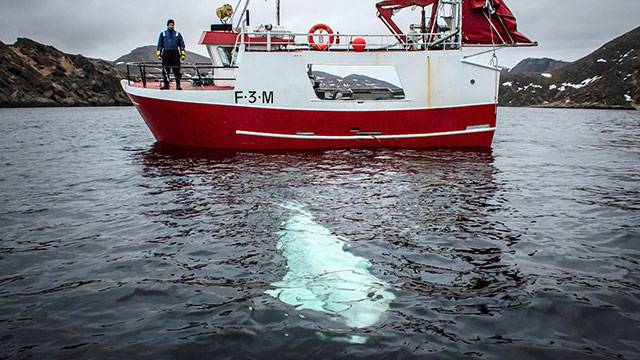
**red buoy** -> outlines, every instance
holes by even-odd
[[[362,52],[366,50],[366,41],[365,39],[361,37],[356,37],[358,38],[354,38],[351,44],[354,51],[358,52]]]

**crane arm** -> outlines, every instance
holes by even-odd
[[[378,11],[378,16],[382,21],[396,37],[400,42],[407,43],[407,38],[392,18],[395,12],[402,9],[415,6],[422,7],[423,11],[426,6],[436,4],[439,0],[385,0],[375,4]],[[425,32],[424,16],[423,19],[423,27],[422,32]],[[434,11],[435,13],[435,6]]]

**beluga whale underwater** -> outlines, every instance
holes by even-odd
[[[300,310],[311,310],[328,314],[338,322],[342,322],[352,328],[364,328],[372,326],[382,320],[395,296],[384,281],[377,278],[369,272],[370,265],[369,261],[344,250],[346,244],[344,239],[333,234],[330,230],[314,221],[314,217],[301,206],[294,203],[287,203],[278,205],[291,211],[293,215],[283,224],[284,229],[278,233],[277,249],[282,252],[287,262],[287,272],[283,279],[272,284],[274,289],[266,291],[267,294]],[[361,343],[367,340],[358,336],[345,339],[333,339]]]

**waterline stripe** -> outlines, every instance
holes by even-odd
[[[482,127],[468,127],[467,130],[434,133],[416,134],[384,135],[366,135],[344,136],[332,136],[310,135],[284,134],[257,132],[237,130],[236,135],[277,138],[286,139],[309,140],[382,140],[405,139],[426,138],[446,136],[463,135],[488,132],[492,132],[496,130],[496,127],[485,127],[486,125],[482,125]]]

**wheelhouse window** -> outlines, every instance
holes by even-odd
[[[382,101],[387,100],[398,100],[405,99],[405,93],[401,85],[396,69],[392,66],[355,66],[314,64],[308,66],[308,74],[317,97],[323,100],[345,101],[356,100]]]
[[[233,55],[233,47],[219,47],[217,48],[218,54],[219,56],[223,66],[226,67],[231,67]]]

